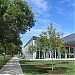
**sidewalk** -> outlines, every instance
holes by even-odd
[[[12,58],[0,71],[0,75],[24,75],[20,66],[19,62],[19,58],[16,56]]]

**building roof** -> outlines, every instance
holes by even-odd
[[[24,47],[28,45],[32,40],[35,40],[39,37],[33,36],[26,44]]]
[[[64,39],[64,41],[65,46],[75,47],[75,33],[71,34],[67,36],[66,36],[62,39]],[[27,43],[24,47],[28,45],[32,40],[35,40],[39,37],[33,36]]]
[[[75,33],[69,35],[65,37],[64,38],[64,42],[66,46],[68,46],[75,47]]]

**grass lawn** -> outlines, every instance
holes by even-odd
[[[70,63],[66,63],[60,64],[60,61],[57,61],[54,60],[53,63],[54,65],[54,69],[59,69],[67,71],[65,72],[67,73],[58,74],[44,73],[45,72],[41,73],[40,71],[45,69],[49,69],[47,70],[51,69],[51,62],[52,64],[51,60],[47,61],[26,61],[22,60],[24,61],[20,61],[20,64],[24,74],[27,75],[75,75],[75,60],[72,60],[68,61],[70,60],[61,61],[62,62],[68,62]],[[43,65],[45,66],[40,66]]]
[[[0,56],[0,70],[11,58],[8,56],[6,56],[5,60],[3,56]]]

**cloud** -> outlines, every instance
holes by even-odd
[[[69,3],[72,1],[70,0],[63,0],[60,2],[64,3],[68,2]]]
[[[75,1],[74,3],[75,0],[62,0],[61,3],[67,3],[67,7],[75,7]]]
[[[73,10],[72,12],[65,12],[65,16],[66,15],[68,20],[70,20],[74,21],[75,14]]]
[[[54,12],[60,15],[61,16],[62,16],[68,19],[69,20],[73,20],[75,16],[75,11],[73,10],[74,11],[66,10],[68,9],[67,6],[66,7],[67,9],[64,9],[60,7],[57,7],[53,6]],[[70,9],[72,9],[71,7]],[[71,3],[71,5],[72,5],[72,4]]]
[[[72,7],[73,6],[74,8],[75,4],[75,1],[74,3],[75,0],[65,0],[61,0],[61,3],[67,3],[67,7]]]
[[[61,27],[61,25],[56,22],[53,21],[53,25],[56,27]]]
[[[40,25],[40,28],[47,28],[48,26],[49,24],[50,26],[51,19],[43,18],[38,17],[40,18],[37,19],[38,25]]]
[[[63,34],[63,37],[67,36],[74,33],[75,32],[67,32]]]
[[[39,36],[40,35],[42,31],[46,31],[46,29],[42,28],[44,29],[34,28],[36,29],[32,29],[25,34],[25,36]]]
[[[54,11],[59,14],[61,15],[64,14],[64,10],[60,7],[55,6],[57,7],[53,6]]]
[[[75,3],[71,3],[73,4],[69,4],[68,7],[75,7]]]
[[[73,21],[75,17],[75,13],[71,13],[69,14],[68,15],[69,19],[73,19]]]
[[[43,19],[44,19],[50,16],[50,13],[48,16],[48,5],[46,0],[26,0],[24,1],[28,2],[28,5],[31,6],[32,9],[35,15],[35,18],[37,22],[39,22],[39,18],[41,18],[42,19],[41,21],[42,23]],[[50,7],[50,6],[49,5],[49,7]]]
[[[47,1],[43,0],[24,0],[27,1],[29,5],[30,5],[35,13],[39,12],[39,14],[42,13],[42,14],[46,12],[47,12]]]
[[[47,4],[45,0],[31,0],[37,7],[38,8],[45,12],[47,9]]]

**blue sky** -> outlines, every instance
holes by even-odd
[[[50,24],[50,22],[53,22],[53,25],[58,31],[63,33],[65,37],[67,35],[68,35],[72,33],[75,33],[75,22],[74,24],[75,18],[75,0],[23,0],[27,2],[30,8],[31,8],[35,15],[36,22],[34,27],[29,30],[31,31],[29,31],[24,34],[20,35],[21,37],[22,43],[23,41],[23,46],[22,47],[25,45],[32,36],[39,36],[39,35],[42,31],[46,31]]]

